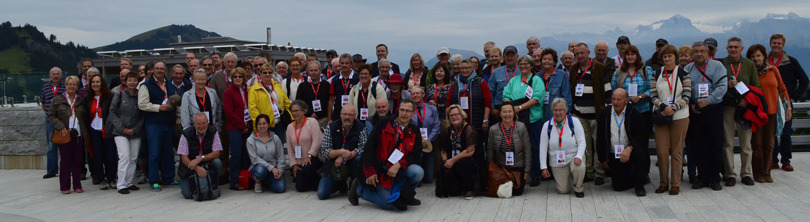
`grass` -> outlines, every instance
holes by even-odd
[[[9,71],[11,73],[26,73],[31,72],[31,68],[28,64],[28,56],[30,55],[21,48],[17,46],[14,46],[8,49],[0,51],[0,69],[4,69]]]

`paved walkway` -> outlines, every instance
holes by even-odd
[[[85,193],[62,195],[58,190],[58,178],[42,180],[43,170],[0,170],[0,221],[189,221],[199,219],[203,221],[713,221],[810,221],[810,153],[796,153],[793,162],[796,172],[773,171],[774,183],[746,186],[739,183],[734,187],[726,187],[721,191],[712,191],[707,188],[699,190],[688,189],[690,185],[685,178],[680,195],[654,194],[659,178],[657,168],[653,166],[650,175],[653,182],[646,186],[649,196],[639,198],[634,195],[632,189],[624,192],[613,192],[608,184],[596,186],[589,182],[585,186],[586,198],[578,199],[572,195],[557,194],[553,184],[544,181],[540,187],[528,188],[523,196],[506,199],[479,197],[468,201],[458,197],[439,199],[434,196],[432,183],[417,189],[422,205],[410,208],[405,212],[382,211],[370,203],[362,200],[360,206],[351,206],[344,195],[336,194],[332,199],[321,201],[314,192],[297,193],[290,182],[287,192],[282,194],[264,193],[256,194],[251,191],[236,192],[225,189],[221,198],[213,201],[199,202],[181,199],[179,188],[171,187],[159,192],[152,192],[141,186],[142,190],[126,195],[119,195],[115,190],[102,191],[88,181],[83,182]],[[735,156],[739,168],[739,156]]]

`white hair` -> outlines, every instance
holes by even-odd
[[[456,54],[452,56],[451,61],[460,61],[465,58],[460,54]]]
[[[235,60],[238,60],[238,58],[236,54],[232,52],[228,52],[228,54],[227,52],[223,58],[223,60],[227,58],[232,56]]]
[[[91,69],[90,67],[87,71],[87,74],[92,73],[90,72],[94,73],[99,74],[100,72],[97,68],[93,67]]]

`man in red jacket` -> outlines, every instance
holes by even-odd
[[[413,101],[406,99],[401,102],[396,118],[385,118],[376,124],[361,156],[361,162],[364,174],[366,178],[363,186],[359,187],[360,181],[353,181],[349,196],[350,202],[354,205],[358,205],[358,197],[378,205],[383,209],[388,210],[394,207],[400,210],[406,210],[408,205],[420,205],[420,201],[414,198],[415,193],[414,189],[423,178],[424,171],[419,165],[422,146],[419,128],[410,122],[414,114],[415,107]]]

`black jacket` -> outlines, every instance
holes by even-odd
[[[375,77],[379,76],[378,63],[380,61],[378,61],[371,64],[371,72],[372,78]],[[390,59],[389,61],[391,65],[391,69],[394,73],[401,74],[399,66],[396,63],[390,62]]]
[[[640,152],[648,152],[642,149],[645,143],[648,143],[648,139],[637,135],[645,135],[641,132],[646,129],[642,121],[642,118],[638,112],[630,106],[625,106],[625,119],[623,125],[627,134],[628,140],[630,140],[629,146],[633,147],[632,151],[633,153]],[[612,106],[603,107],[603,110],[597,118],[597,150],[599,161],[604,162],[609,159],[614,159],[608,156],[613,148],[610,140],[611,136],[610,126],[611,127]]]

